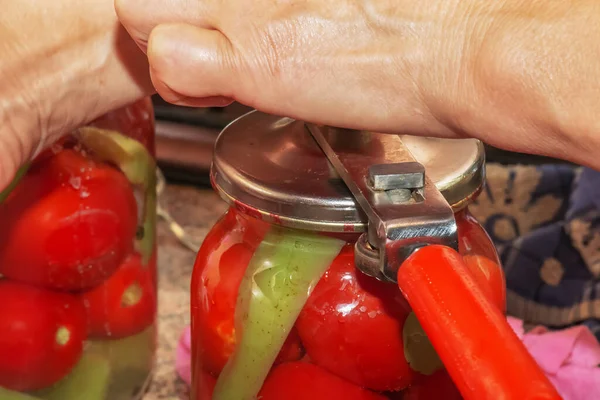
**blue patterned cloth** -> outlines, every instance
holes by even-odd
[[[523,166],[506,167],[490,164],[488,168],[487,187],[470,209],[485,227],[498,247],[507,281],[507,299],[508,313],[523,320],[528,324],[543,325],[552,328],[562,328],[577,324],[585,324],[600,341],[600,172],[563,165]]]

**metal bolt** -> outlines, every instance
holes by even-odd
[[[424,166],[417,162],[403,162],[405,163],[383,164],[373,165],[369,167],[369,183],[372,189],[376,191],[382,191],[402,189],[419,189],[424,187],[425,177],[425,171]]]

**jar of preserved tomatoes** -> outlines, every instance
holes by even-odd
[[[103,400],[127,400],[140,397],[149,380],[154,362],[157,300],[155,235],[156,171],[154,156],[154,116],[151,99],[145,99],[108,114],[67,136],[23,167],[11,185],[0,194],[0,395],[0,399]]]
[[[468,211],[469,202],[480,192],[484,179],[484,150],[477,140],[449,140],[378,134],[320,127],[290,119],[253,112],[235,121],[222,132],[216,143],[211,176],[214,188],[232,206],[208,234],[198,254],[193,273],[191,291],[193,400],[260,400],[458,399],[470,390],[468,384],[454,385],[468,362],[458,362],[450,377],[443,364],[455,366],[444,335],[435,332],[436,313],[453,323],[454,304],[438,298],[432,307],[424,303],[444,291],[444,281],[432,273],[425,278],[400,278],[400,272],[417,274],[423,259],[437,275],[446,274],[440,266],[452,260],[461,279],[449,279],[448,290],[471,290],[489,320],[498,325],[505,310],[505,285],[497,254],[489,236]],[[414,296],[413,283],[418,282],[424,296]],[[452,338],[468,332],[452,333],[453,328],[448,325]],[[525,369],[534,369],[528,358]]]

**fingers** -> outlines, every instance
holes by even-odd
[[[209,28],[213,26],[209,18],[208,5],[209,1],[201,0],[115,0],[115,8],[121,21],[129,33],[143,50],[146,50],[147,42],[151,31],[157,26],[163,23],[185,23],[201,27]]]
[[[199,106],[221,106],[229,104],[235,96],[235,90],[240,70],[232,47],[227,39],[220,32],[184,24],[159,25],[151,32],[147,49],[153,83],[159,94],[167,101],[182,105]]]
[[[208,0],[115,0],[115,8],[122,23],[141,49],[147,52],[151,65],[151,79],[158,93],[166,100],[174,104],[198,107],[219,107],[231,104],[234,100],[219,94],[227,92],[226,86],[206,85],[207,82],[215,81],[219,63],[226,55],[227,41],[217,31],[204,31],[204,28],[212,28],[208,15]],[[165,23],[171,24],[156,28]],[[148,49],[150,41],[152,49]]]

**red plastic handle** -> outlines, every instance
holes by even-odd
[[[559,394],[508,324],[506,318],[477,285],[460,255],[451,248],[437,245],[420,249],[401,265],[398,272],[398,284],[451,377],[465,400],[505,400],[561,399]]]

